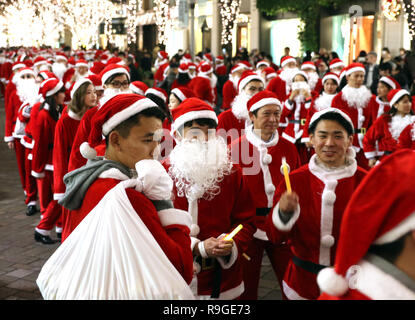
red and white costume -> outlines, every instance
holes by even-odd
[[[410,125],[407,126],[402,132],[399,138],[398,149],[405,148],[415,150],[415,122]]]

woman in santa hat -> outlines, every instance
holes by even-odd
[[[40,204],[42,214],[49,215],[48,210],[60,210],[53,201],[53,160],[54,136],[56,124],[64,107],[65,89],[63,82],[57,79],[52,79],[44,85],[45,95],[45,101],[41,104],[32,129],[34,144],[33,149],[32,174],[37,180]],[[46,238],[47,235],[43,235],[35,232],[35,240],[44,243],[52,243],[50,237]]]
[[[412,104],[410,93],[403,89],[396,89],[390,91],[388,95],[388,100],[391,106],[390,110],[375,121],[366,134],[363,140],[363,148],[366,156],[369,161],[369,166],[373,167],[376,163],[379,160],[395,151],[398,147],[399,137],[404,129],[415,121],[415,117],[413,117]]]
[[[389,76],[382,76],[379,80],[377,88],[377,96],[373,96],[369,102],[369,106],[368,106],[372,113],[372,118],[373,122],[384,114],[390,110],[390,105],[388,99],[388,94],[391,90],[400,89],[402,88],[397,81],[393,77]]]
[[[191,80],[189,73],[189,65],[185,63],[182,63],[179,65],[177,79],[174,80],[172,84],[170,89],[173,89],[179,87],[187,87]]]
[[[63,182],[63,177],[68,171],[68,165],[70,154],[77,129],[81,119],[87,110],[97,105],[97,98],[94,85],[90,79],[86,78],[82,78],[73,84],[74,85],[71,91],[71,101],[59,120],[57,122],[55,130],[53,157],[53,187],[54,191],[52,205],[56,206],[55,210],[47,210],[39,223],[35,229],[35,237],[40,238],[41,242],[47,244],[55,242],[50,237],[51,230],[56,224],[56,231],[58,238],[60,238],[65,220],[65,213],[63,219],[58,221],[61,217],[62,210],[61,206],[57,203],[63,196],[66,188]]]

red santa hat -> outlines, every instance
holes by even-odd
[[[53,73],[49,71],[45,70],[46,71],[42,71],[37,74],[40,75],[43,79],[44,80],[51,78],[57,78],[57,76]]]
[[[257,93],[251,98],[248,100],[247,107],[250,112],[253,112],[267,105],[278,105],[282,110],[282,105],[277,96],[272,92],[267,90],[264,90]]]
[[[271,67],[269,67],[265,68],[262,72],[265,72],[265,77],[267,80],[270,79],[277,77],[277,73],[275,69]]]
[[[178,72],[181,73],[188,73],[189,67],[190,66],[186,63],[182,63],[179,65]]]
[[[366,73],[365,72],[365,68],[363,64],[359,63],[355,62],[357,63],[351,63],[348,67],[347,65],[346,70],[345,72],[346,76],[350,75],[354,72],[358,72],[358,71]]]
[[[74,83],[70,89],[70,96],[72,100],[73,98],[75,93],[84,83],[88,83],[92,84],[92,82],[89,78],[85,77],[83,77]]]
[[[124,61],[121,58],[117,57],[111,57],[107,62],[106,64],[108,65],[115,64],[121,65],[125,65]]]
[[[231,74],[237,71],[242,70],[246,70],[249,68],[245,65],[247,64],[239,63],[237,64],[231,68],[230,72]]]
[[[79,59],[77,62],[76,60],[75,67],[85,67],[89,68],[89,66],[86,60],[82,59]]]
[[[395,103],[397,103],[403,96],[408,95],[411,101],[412,101],[410,93],[407,90],[403,89],[392,89],[394,90],[390,90],[387,96],[387,98],[391,107],[393,107]]]
[[[39,56],[35,58],[34,63],[34,67],[39,67],[40,65],[48,63],[47,62],[47,61],[43,56]]]
[[[256,68],[257,69],[262,66],[269,67],[270,67],[270,63],[269,62],[265,60],[262,60],[258,62],[257,61]]]
[[[248,62],[250,61],[243,60],[238,63],[245,65],[246,69],[250,69],[251,71],[252,67],[252,65]]]
[[[350,117],[344,112],[337,108],[330,107],[314,113],[310,120],[309,124],[309,128],[325,114],[330,112],[331,113],[336,113],[343,117],[350,125],[353,131],[354,131],[354,126],[352,121]]]
[[[68,61],[68,59],[66,55],[62,52],[57,52],[55,58],[56,60],[61,59],[66,60],[64,61]]]
[[[104,103],[91,120],[91,130],[87,142],[82,143],[80,147],[80,151],[83,156],[88,159],[94,159],[97,153],[94,148],[100,144],[102,140],[102,136],[106,136],[117,126],[129,118],[147,109],[154,108],[158,108],[157,104],[152,101],[152,100],[136,94],[125,93],[116,95]]]
[[[224,63],[224,57],[220,55],[216,57],[215,61],[217,65],[220,65]]]
[[[329,72],[325,74],[322,79],[322,83],[324,84],[326,80],[330,79],[334,80],[337,84],[338,85],[340,84],[340,80],[338,75],[337,74],[332,72]]]
[[[192,62],[192,58],[190,54],[188,53],[186,53],[182,58],[183,62],[186,63]]]
[[[35,74],[32,68],[26,67],[25,67],[19,70],[19,77],[21,77],[21,76],[29,74],[35,77]]]
[[[103,86],[102,85],[101,79],[98,75],[94,74],[90,74],[92,75],[88,75],[87,78],[93,83],[95,90],[104,90]]]
[[[199,67],[199,69],[198,74],[203,75],[207,75],[213,72],[213,70],[212,66],[208,63],[202,63]]]
[[[197,98],[193,97],[187,99],[183,102],[176,108],[171,110],[173,119],[172,127],[171,131],[172,135],[182,126],[187,122],[198,119],[211,119],[218,123],[218,120],[215,112],[212,107],[205,102]]]
[[[64,87],[64,86],[63,82],[56,78],[49,78],[41,83],[39,90],[39,92],[43,97],[44,98],[51,96],[55,94]]]
[[[152,88],[148,88],[145,92],[145,95],[150,94],[152,94],[158,97],[164,101],[164,103],[166,103],[168,98],[167,93],[165,90],[158,87],[150,87]]]
[[[189,63],[188,64],[188,68],[191,69],[196,70],[197,68],[196,64],[191,62]]]
[[[348,271],[351,267],[356,265],[364,258],[372,244],[380,245],[390,243],[398,239],[415,228],[415,181],[415,151],[404,149],[395,152],[373,168],[359,185],[353,194],[345,210],[342,220],[339,239],[335,259],[334,268],[325,268],[318,274],[317,281],[320,288],[323,292],[333,296],[342,296],[349,290]],[[379,181],[382,181],[382,187],[379,189]]]
[[[213,63],[213,58],[211,54],[209,53],[207,53],[203,55],[204,60],[211,64]]]
[[[309,61],[304,62],[301,66],[301,70],[313,69],[315,71],[317,70],[316,66],[313,62]]]
[[[344,68],[345,66],[344,62],[340,59],[339,58],[335,58],[331,60],[329,64],[329,68],[331,69],[335,68],[340,67]]]
[[[130,75],[129,71],[126,67],[116,64],[109,64],[111,65],[107,65],[101,72],[100,75],[102,83],[103,84],[105,84],[108,79],[112,76],[116,74],[124,74],[126,75],[128,79],[130,79]]]
[[[401,87],[400,85],[393,77],[389,76],[383,76],[378,80],[385,83],[391,87],[393,89],[401,89]]]
[[[180,101],[181,102],[188,98],[195,97],[195,96],[194,92],[186,87],[177,87],[171,90],[171,91]]]
[[[241,93],[244,88],[249,82],[254,81],[259,81],[263,83],[265,87],[265,84],[263,78],[257,74],[251,71],[247,70],[242,75],[238,83],[238,93]]]
[[[130,88],[133,92],[137,94],[142,95],[144,96],[146,91],[149,89],[147,85],[144,82],[140,81],[135,81],[131,83],[130,84]]]
[[[159,51],[157,54],[158,58],[162,60],[164,60],[168,59],[168,53],[165,51]]]
[[[283,67],[289,63],[293,62],[296,63],[296,59],[294,57],[290,56],[286,56],[282,58],[281,61],[281,67]]]
[[[12,71],[14,71],[18,69],[27,67],[26,64],[25,64],[21,62],[17,62],[13,63],[12,67]]]
[[[95,61],[92,66],[89,70],[89,72],[94,74],[99,75],[101,71],[105,68],[105,64],[99,61]]]

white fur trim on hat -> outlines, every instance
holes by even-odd
[[[327,74],[329,75],[325,75],[322,79],[322,83],[324,84],[326,80],[330,79],[334,80],[337,84],[338,86],[340,82],[340,81],[339,77],[332,74]]]
[[[287,64],[291,62],[297,63],[296,62],[295,58],[292,57],[287,59],[281,63],[281,67],[283,67]]]
[[[89,65],[87,63],[83,62],[79,62],[75,64],[75,67],[85,67],[89,68]]]
[[[160,98],[165,102],[167,101],[165,100],[167,100],[165,95],[161,92],[155,89],[151,88],[150,88],[146,90],[145,94],[147,95],[149,93],[153,94]]]
[[[55,87],[51,90],[47,92],[46,93],[46,97],[52,96],[53,95],[63,88],[64,86],[63,82],[61,81],[59,81]]]
[[[282,110],[282,105],[280,101],[278,99],[274,98],[264,98],[252,105],[249,111],[252,112],[253,112],[258,109],[267,105],[278,105]]]
[[[314,70],[316,70],[316,66],[312,63],[303,63],[301,66],[301,70],[304,70],[310,68]]]
[[[12,67],[12,71],[13,71],[19,68],[24,68],[27,66],[23,63],[19,63],[17,64]]]
[[[326,293],[330,295],[338,297],[343,295],[349,290],[348,282],[345,278],[335,272],[334,268],[323,268],[318,274],[317,278],[317,282],[319,286],[321,291]]]
[[[345,71],[345,73],[347,76],[353,73],[353,72],[357,72],[360,71],[365,73],[366,72],[364,68],[362,67],[355,66],[357,67],[350,68],[350,69]]]
[[[342,62],[340,61],[329,65],[329,67],[330,69],[339,67],[343,67],[346,65]]]
[[[258,75],[250,75],[244,78],[240,81],[238,89],[240,94],[244,88],[249,82],[254,81],[260,81],[265,85],[264,81],[262,77]]]
[[[392,242],[396,240],[407,233],[408,232],[412,230],[415,230],[415,211],[395,227],[381,236],[372,243],[379,245],[388,243]]]
[[[89,82],[91,85],[92,83],[93,82],[89,79],[84,77],[77,81],[75,83],[70,93],[71,100],[73,97],[76,91],[85,83]]]
[[[406,90],[404,89],[402,89],[396,93],[393,97],[390,102],[390,105],[391,107],[404,96],[407,95],[410,97],[411,97],[410,93]]]
[[[393,88],[391,89],[396,89],[396,85],[395,82],[392,81],[392,80],[385,76],[383,76],[378,80],[386,83],[391,87]]]
[[[130,79],[130,75],[128,71],[124,68],[122,67],[118,67],[120,68],[117,68],[110,70],[103,74],[102,79],[101,77],[102,84],[105,84],[108,79],[112,76],[116,74],[123,74],[127,75],[128,79]]]
[[[187,98],[185,96],[180,89],[176,88],[175,88],[171,90],[171,93],[173,93],[182,101],[183,101]]]
[[[141,89],[137,87],[132,83],[130,83],[129,87],[133,92],[137,94],[142,95],[144,96],[145,94],[145,92]],[[98,90],[100,89],[97,89],[97,86],[96,89]]]
[[[214,120],[218,124],[218,120],[215,112],[214,111],[206,110],[202,110],[200,111],[193,111],[186,113],[179,117],[173,122],[171,132],[174,133],[179,128],[187,122],[192,120],[205,118]]]
[[[270,73],[266,75],[266,79],[277,77],[277,73],[275,72],[271,73]]]
[[[323,110],[316,112],[312,117],[309,124],[309,127],[316,121],[324,114],[330,112],[332,112],[340,114],[351,126],[354,131],[354,126],[352,121],[348,115],[342,111],[337,108],[334,108],[330,107]]]
[[[26,70],[21,70],[19,73],[19,75],[20,77],[24,75],[29,74],[35,76],[35,74],[33,70],[29,69],[24,69]]]
[[[154,107],[159,107],[152,100],[147,98],[144,98],[137,101],[128,107],[121,111],[115,114],[103,124],[102,128],[102,132],[104,136],[105,136],[118,125],[132,116],[146,109]]]

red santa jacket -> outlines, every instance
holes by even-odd
[[[165,69],[169,66],[169,63],[167,62],[161,65],[160,65],[154,74],[154,86],[156,86],[161,83],[164,79],[164,73]]]
[[[270,81],[266,89],[275,93],[280,101],[283,102],[290,96],[288,95],[287,94],[286,83],[281,77],[277,76]]]
[[[189,82],[188,86],[194,93],[196,97],[207,102],[212,106],[214,105],[215,98],[214,94],[214,90],[211,86],[211,83],[209,78],[204,77],[200,76],[196,76]]]
[[[280,124],[282,129],[285,125],[285,129],[281,136],[293,143],[302,138],[306,122],[307,114],[311,106],[312,99],[311,97],[300,103],[293,101],[292,103],[287,99],[285,102],[283,110],[281,115]]]
[[[36,123],[36,118],[39,112],[39,110],[42,104],[41,102],[37,102],[39,103],[34,104],[30,112],[30,116],[28,120],[27,121],[25,129],[25,136],[21,139],[22,143],[26,148],[33,149],[34,144],[33,133],[32,127],[34,127]]]
[[[398,141],[399,141],[397,149],[406,148],[414,150],[415,150],[415,122],[411,125],[409,125],[404,129],[399,137]]]
[[[324,266],[333,266],[342,216],[345,208],[354,191],[366,174],[365,170],[357,166],[356,161],[352,160],[351,164],[344,168],[328,171],[316,164],[316,155],[313,155],[309,163],[290,173],[290,179],[292,190],[299,195],[299,205],[288,223],[283,223],[278,213],[279,207],[278,203],[281,196],[286,190],[285,180],[281,182],[276,191],[274,201],[275,205],[271,214],[268,215],[266,229],[270,241],[277,243],[288,241],[293,255],[301,260]],[[317,299],[320,293],[316,280],[317,275],[305,269],[290,261],[283,280],[283,289],[286,296],[290,299]]]
[[[53,119],[49,112],[50,105],[44,103],[44,107],[39,112],[36,118],[35,124],[31,128],[33,136],[34,142],[33,150],[32,169],[31,175],[37,178],[43,178],[45,173],[44,174],[44,170],[53,171],[53,159],[54,137],[55,130],[57,119]]]
[[[14,140],[13,134],[18,114],[19,109],[23,102],[20,99],[18,95],[16,90],[14,90],[14,91],[10,93],[9,98],[7,105],[5,109],[6,118],[5,125],[5,136],[4,138],[5,142],[9,142]]]
[[[224,85],[222,91],[223,101],[222,99],[222,104],[221,108],[224,110],[227,110],[231,108],[231,104],[237,95],[237,91],[234,84],[231,80],[227,80]]]
[[[332,107],[337,108],[343,111],[348,114],[352,121],[355,129],[355,133],[353,141],[353,145],[358,153],[363,147],[363,143],[362,143],[364,135],[372,124],[372,115],[373,113],[369,106],[369,101],[363,108],[359,108],[352,106],[350,106],[343,96],[342,91],[340,91],[333,99],[332,103]]]
[[[192,254],[190,248],[189,228],[180,222],[180,216],[171,214],[170,217],[170,222],[166,219],[162,219],[158,214],[152,202],[146,196],[132,188],[127,188],[126,193],[130,201],[132,206],[153,236],[171,262],[183,277],[188,284],[191,280],[193,271],[192,260]],[[118,170],[111,169],[102,173],[101,176],[106,178],[99,178],[93,182],[86,192],[82,204],[80,208],[69,212],[67,224],[65,226],[62,235],[62,241],[64,241],[76,227],[81,222],[106,194],[110,190],[127,177]]]
[[[218,237],[224,234],[228,234],[241,223],[244,228],[233,237],[234,243],[234,249],[228,263],[222,267],[221,273],[220,294],[219,299],[223,299],[227,300],[236,298],[241,295],[244,290],[241,259],[246,259],[241,255],[246,250],[255,230],[254,219],[254,213],[255,211],[247,184],[243,177],[241,168],[234,164],[231,174],[225,176],[220,185],[220,193],[209,201],[202,198],[198,200],[198,223],[200,231],[196,238],[203,240],[212,237]],[[197,294],[202,297],[209,297],[212,293],[212,285],[214,274],[213,269],[202,270],[192,282],[196,282]],[[188,210],[188,202],[187,198],[178,196],[176,186],[173,190],[174,200],[174,207],[183,210]],[[169,165],[168,159],[162,163],[168,171]]]
[[[381,117],[384,113],[387,113],[390,109],[390,107],[389,102],[385,102],[381,100],[380,100],[378,96],[372,96],[372,97],[369,102],[369,109],[370,109],[372,113],[371,117],[373,122],[377,119]]]
[[[55,128],[55,132],[53,153],[54,183],[54,200],[60,200],[65,192],[66,188],[62,178],[68,171],[68,164],[70,155],[76,132],[80,122],[81,118],[70,110],[65,110],[62,114],[61,118],[58,120]]]
[[[291,170],[297,169],[300,165],[300,159],[295,145],[283,138],[279,136],[277,131],[269,142],[265,143],[252,132],[252,125],[247,128],[245,135],[233,141],[230,146],[233,163],[238,164],[243,168],[244,177],[250,190],[254,205],[257,210],[256,219],[256,226],[258,230],[253,236],[262,240],[268,240],[265,233],[265,223],[267,212],[273,207],[273,198],[276,188],[284,178],[281,172],[282,157],[285,157],[288,164]]]
[[[395,151],[398,147],[399,137],[404,129],[415,120],[409,115],[403,118],[396,115],[392,117],[388,114],[384,114],[374,122],[366,134],[363,139],[363,149],[367,158],[369,159],[380,156],[387,155]]]
[[[72,77],[75,73],[75,68],[68,68],[70,69],[66,70],[63,76],[62,82],[64,83],[66,89],[69,89],[71,86],[73,82],[71,82]]]
[[[218,119],[218,123],[217,130],[218,134],[226,140],[228,145],[233,141],[239,138],[244,134],[245,130],[245,120],[239,119],[233,114],[232,109],[229,109],[219,114]]]

